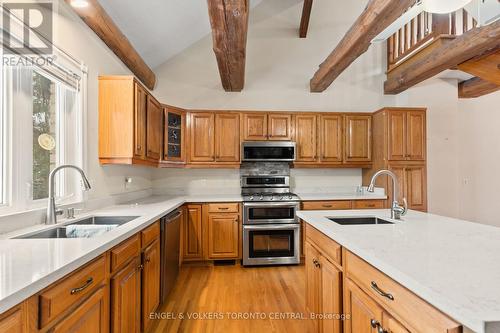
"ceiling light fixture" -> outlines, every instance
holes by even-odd
[[[79,8],[84,8],[89,6],[89,4],[87,0],[71,0],[70,4],[71,4],[72,7]]]
[[[462,8],[473,0],[444,0],[446,1],[440,0],[422,0],[425,12],[440,14],[452,13],[461,8]]]

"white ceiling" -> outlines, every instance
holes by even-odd
[[[180,52],[210,33],[210,28],[207,5],[207,0],[99,0],[100,3],[150,67],[154,68]],[[256,5],[263,0],[251,0],[251,7]]]

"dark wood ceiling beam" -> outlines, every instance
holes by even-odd
[[[399,66],[387,74],[387,79],[384,84],[384,90],[386,94],[397,94],[425,80],[434,76],[447,69],[455,68],[460,64],[476,56],[493,49],[500,47],[500,20],[489,25],[473,29],[461,35],[452,38],[448,36],[443,36],[434,41],[438,47],[428,46],[419,53],[414,55]]]
[[[337,46],[320,66],[310,81],[310,88],[311,92],[322,92],[353,62],[361,55],[367,51],[374,37],[375,37],[391,24],[416,2],[414,0],[370,0],[366,8],[340,42]]]
[[[299,33],[299,37],[302,38],[306,38],[308,30],[312,7],[313,0],[304,0],[302,14],[300,24]]]
[[[120,30],[97,0],[88,0],[89,5],[81,8],[71,7],[80,17],[99,37],[111,50],[131,71],[148,89],[154,89],[156,81],[155,75],[135,49],[124,34]],[[70,5],[71,0],[64,0]]]
[[[465,81],[460,82],[458,86],[458,94],[459,98],[474,98],[482,96],[500,90],[500,86],[490,82],[482,79],[478,77],[473,78]]]
[[[486,54],[482,56],[471,59],[463,63],[458,65],[458,69],[465,72],[470,74],[481,78],[487,81],[500,85],[500,48],[494,52]]]
[[[238,92],[242,90],[244,86],[245,76],[246,47],[248,25],[248,17],[249,7],[248,0],[207,0],[213,40],[213,48],[217,61],[222,84],[225,91],[232,92]]]

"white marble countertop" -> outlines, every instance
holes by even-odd
[[[390,210],[345,210],[343,211],[299,211],[298,216],[340,244],[401,284],[452,318],[474,331],[480,333],[500,332],[500,228],[414,211],[410,211],[401,221],[391,225],[371,225],[343,226],[330,221],[327,217],[374,216],[390,220]]]

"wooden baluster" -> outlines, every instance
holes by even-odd
[[[389,70],[394,62],[394,35],[391,35],[388,40],[387,43],[387,69]]]
[[[422,15],[420,12],[417,17],[417,41],[421,40],[423,38],[422,31]]]
[[[403,29],[404,35],[404,44],[403,48],[404,52],[409,48],[408,43],[408,24],[405,24],[404,27],[404,31]]]
[[[462,21],[463,19],[462,26],[462,33],[464,33],[468,31],[468,15],[465,9],[462,9]]]
[[[404,43],[403,34],[403,30],[401,27],[398,32],[399,51],[398,55],[401,56],[404,52]]]
[[[430,31],[429,30],[429,16],[430,14],[426,12],[424,14],[424,37],[428,35]]]
[[[456,35],[456,12],[453,12],[451,15],[451,35]]]
[[[411,35],[410,40],[410,47],[412,47],[414,46],[416,42],[415,41],[415,21],[416,20],[412,19],[410,25],[411,23],[410,30]]]

